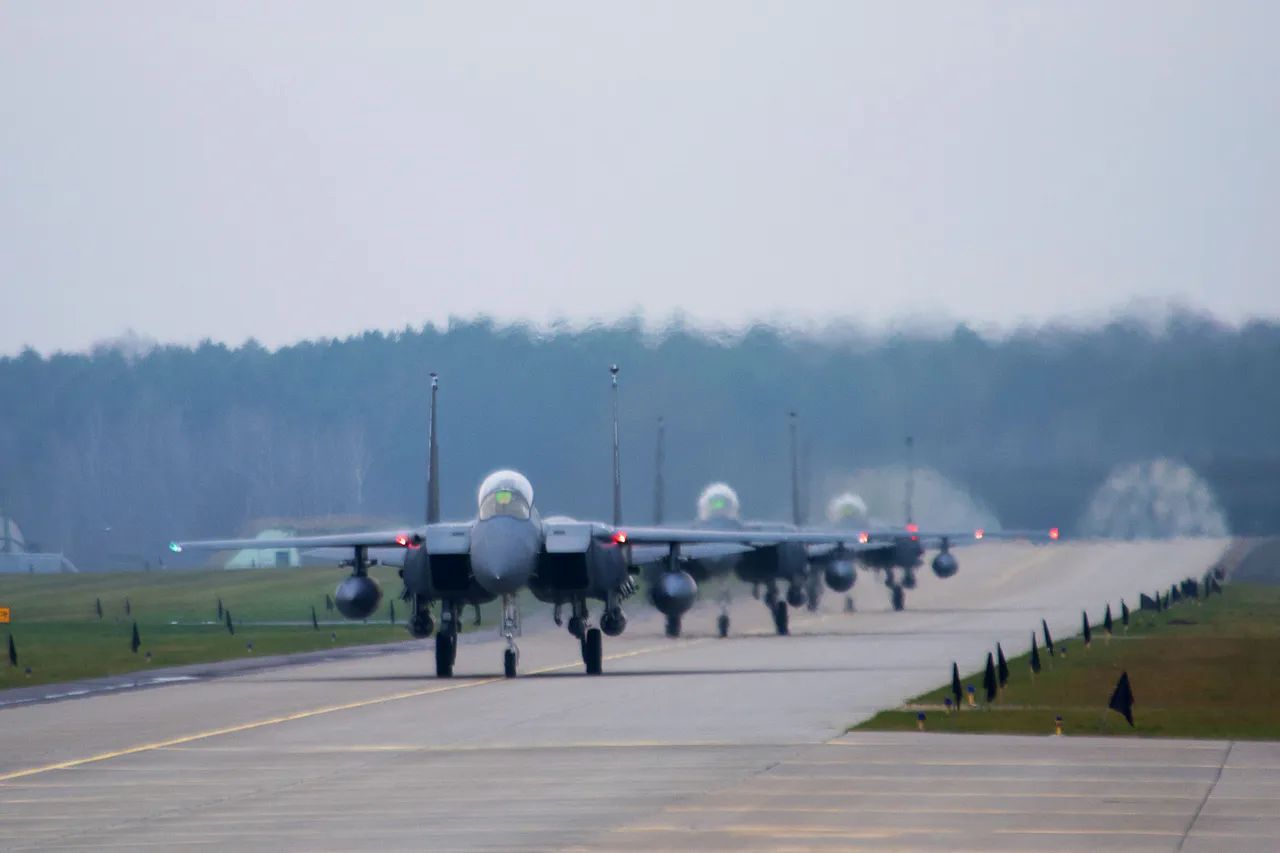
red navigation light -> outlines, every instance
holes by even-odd
[[[1059,528],[1054,527],[1049,530],[1049,538],[1052,540],[1058,540],[1060,536]]]
[[[913,522],[906,524],[906,531],[910,533],[919,533],[919,528],[917,524]]]
[[[980,540],[984,538],[985,533],[984,529],[980,528],[976,529],[974,535],[975,539]]]
[[[403,547],[408,547],[409,542],[407,536],[403,535],[399,535],[394,538],[397,544]]]
[[[628,539],[626,532],[620,530],[615,532],[612,538],[615,543],[620,545],[626,543]]]
[[[859,543],[864,544],[869,543],[869,533],[863,531],[858,534],[858,539]]]

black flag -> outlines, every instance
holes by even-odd
[[[1032,642],[1030,660],[1030,666],[1033,673],[1039,673],[1041,670],[1041,661],[1039,651],[1037,645],[1036,636],[1033,631],[1032,636]]]
[[[217,599],[217,618],[220,622],[224,617],[224,609],[222,600],[219,596]]]
[[[1113,631],[1113,622],[1111,610],[1109,603],[1108,603],[1105,610],[1103,623],[1104,629],[1109,636]]]
[[[130,601],[127,596],[124,601],[124,611],[127,615],[131,615],[131,606]]]
[[[1123,599],[1121,601],[1121,613],[1122,625],[1127,628],[1130,620],[1130,611]]]
[[[1008,681],[1009,673],[1008,665],[1000,644],[998,642],[997,647],[997,671],[1000,688],[1006,687]]]
[[[953,661],[953,669],[951,687],[954,698],[955,705],[957,712],[961,704],[962,691],[962,687],[958,671],[958,665]]]
[[[318,621],[316,611],[313,604],[311,607],[311,620],[313,625],[313,629],[318,630]]]
[[[326,593],[325,600],[325,606],[327,612],[332,612],[334,609],[334,603],[331,597]]]
[[[140,646],[140,637],[136,621],[133,624],[131,640],[131,651],[136,654]]]
[[[95,609],[96,615],[98,619],[102,619],[103,613],[100,598],[95,598]]]
[[[1134,727],[1133,712],[1134,698],[1126,670],[1121,676],[1110,699],[1108,707],[1122,714],[1130,725]]]
[[[235,632],[230,611],[227,609],[224,610],[225,620],[225,624],[229,634],[234,635]]]
[[[1084,644],[1087,649],[1091,643],[1091,629],[1086,611],[1082,613],[1083,632],[1082,632]]]
[[[10,664],[16,667],[18,663],[16,648],[12,634],[10,634],[8,638],[8,655]]]
[[[983,680],[983,683],[986,694],[986,701],[989,703],[994,700],[997,694],[998,684],[993,655],[989,652],[986,659],[986,663]]]
[[[1055,655],[1054,645],[1047,625],[1047,621],[1042,619],[1042,625],[1044,640],[1044,645],[1051,656]]]

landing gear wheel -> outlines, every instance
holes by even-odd
[[[730,625],[730,618],[727,614],[721,613],[717,620],[717,626],[719,637],[724,638],[728,636]]]
[[[436,673],[437,677],[444,678],[452,677],[456,653],[456,637],[446,632],[437,633],[435,645]]]
[[[778,635],[787,635],[789,632],[789,615],[787,603],[783,601],[778,601],[773,608],[773,615],[776,631]]]
[[[598,675],[602,673],[602,633],[600,629],[594,627],[587,630],[584,642],[584,661],[587,675]]]
[[[895,585],[892,589],[891,596],[891,603],[894,611],[902,611],[905,606],[905,595],[903,587]]]
[[[504,651],[503,663],[504,667],[504,674],[506,678],[515,678],[517,674],[517,666],[518,656],[516,650],[509,648]]]
[[[681,617],[678,615],[672,616],[668,615],[666,619],[665,632],[666,636],[672,638],[679,638],[681,631]]]

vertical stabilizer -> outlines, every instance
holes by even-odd
[[[665,453],[664,446],[665,432],[664,419],[659,415],[656,445],[654,497],[654,514],[653,523],[658,526],[664,523],[664,496],[665,490],[664,475]]]
[[[800,479],[798,449],[797,422],[798,414],[793,410],[789,415],[791,481],[793,522],[797,527],[803,524],[800,502]]]
[[[905,490],[904,506],[905,524],[909,526],[914,523],[913,506],[914,480],[915,471],[914,460],[914,440],[912,436],[908,435],[905,440],[906,454],[906,464],[907,468]]]
[[[619,424],[618,377],[619,366],[615,364],[610,367],[612,390],[612,464],[613,484],[612,488],[613,506],[613,525],[618,526],[622,524],[620,455]]]
[[[438,374],[433,371],[430,375],[431,380],[429,409],[428,458],[426,481],[426,523],[431,524],[440,522],[439,465],[439,452],[437,434],[437,412]]]

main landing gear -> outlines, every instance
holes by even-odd
[[[893,611],[902,611],[905,606],[905,594],[904,587],[914,587],[914,576],[908,575],[902,583],[897,580],[893,569],[889,569],[886,573],[885,583],[890,591],[890,600]],[[910,583],[906,583],[909,579]]]
[[[454,603],[445,601],[441,606],[441,617],[439,629],[436,635],[435,647],[436,675],[440,678],[447,678],[452,677],[457,651],[457,631],[456,608]]]
[[[594,627],[589,625],[589,612],[584,598],[572,601],[573,614],[568,621],[568,631],[579,640],[585,672],[589,675],[598,675],[602,673],[603,655],[603,632],[600,627]],[[626,618],[615,602],[611,610],[608,602],[602,620],[610,630],[620,633],[625,626]]]
[[[789,614],[787,601],[780,597],[777,588],[772,583],[766,588],[765,602],[771,613],[775,626],[776,634],[786,636],[789,632]]]

